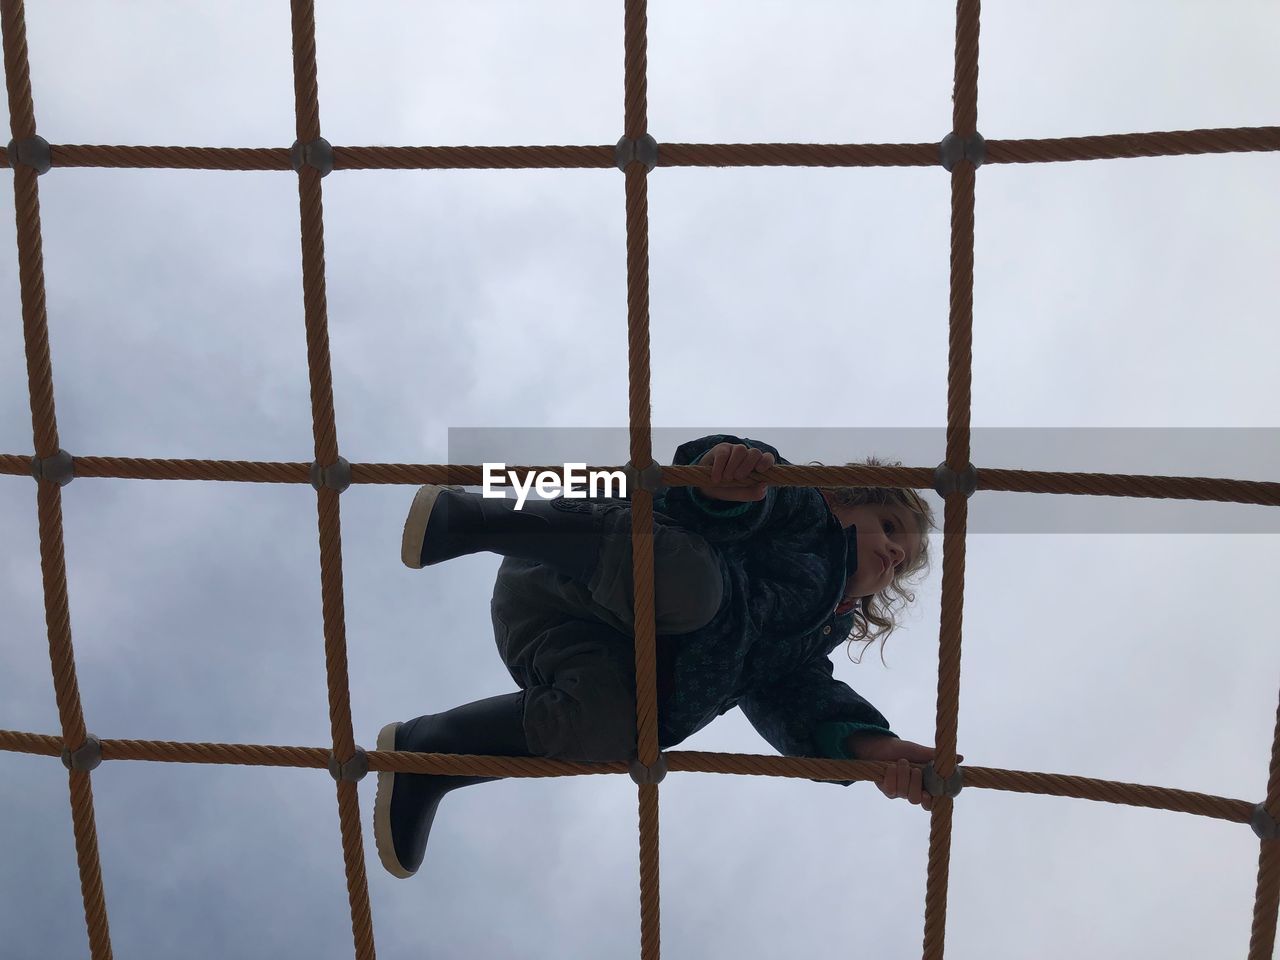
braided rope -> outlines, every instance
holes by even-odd
[[[986,164],[1035,163],[1268,151],[1280,150],[1280,126],[1147,132],[1085,137],[1024,140],[986,140]],[[824,167],[937,166],[939,144],[814,144],[808,143],[702,144],[662,143],[659,167]],[[615,166],[615,146],[528,146],[486,147],[333,147],[334,170],[517,169],[601,169]],[[53,165],[60,168],[177,169],[241,171],[288,171],[292,168],[289,148],[236,148],[54,144]],[[0,161],[9,162],[6,150],[0,145]]]

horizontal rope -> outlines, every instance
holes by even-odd
[[[977,490],[1166,499],[1280,505],[1280,483],[1219,478],[1059,472],[977,468]],[[84,456],[73,458],[76,477],[134,479],[310,484],[310,463],[126,458]],[[778,465],[733,485],[749,486],[763,481],[775,486],[881,486],[933,490],[935,467],[869,467]],[[451,484],[480,486],[483,481],[483,465],[431,465],[371,463],[350,465],[352,484]],[[662,466],[662,481],[669,485],[711,485],[710,466]],[[0,455],[0,475],[31,476],[30,456]],[[563,479],[564,464],[556,465],[507,465],[506,470],[522,476],[530,472],[553,474]],[[588,471],[618,471],[620,465],[588,466]]]
[[[1125,782],[1016,770],[962,765],[965,787],[1092,800],[1194,814],[1239,823],[1249,823],[1257,804],[1208,794]],[[271,745],[115,739],[101,739],[103,761],[122,760],[329,769],[329,749]],[[369,771],[531,778],[630,773],[628,762],[585,763],[539,758],[376,751],[367,751]],[[885,762],[689,751],[665,752],[667,771],[768,776],[797,779],[849,781],[879,781],[892,763]],[[0,750],[55,757],[60,756],[64,745],[60,737],[0,729]]]
[[[986,140],[985,164],[1015,164],[1280,150],[1280,126],[1217,128],[1046,139]],[[816,167],[940,166],[939,142],[899,144],[754,143],[746,144],[659,143],[658,167],[744,167],[767,166]],[[615,145],[530,145],[526,146],[333,147],[334,170],[479,169],[533,169],[616,168]],[[291,147],[244,148],[51,144],[51,166],[69,168],[184,169],[294,172]],[[8,167],[8,151],[0,147],[0,160]]]

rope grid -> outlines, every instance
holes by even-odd
[[[980,0],[957,0],[953,128],[939,144],[659,144],[647,132],[647,0],[624,0],[624,135],[616,146],[333,147],[320,136],[314,0],[291,0],[297,142],[289,150],[51,145],[37,135],[23,0],[0,0],[0,25],[13,140],[0,154],[13,171],[20,288],[35,456],[0,455],[0,474],[35,477],[41,566],[50,657],[61,736],[0,730],[0,749],[60,758],[69,771],[68,787],[90,954],[96,960],[112,957],[95,824],[91,772],[103,759],[328,768],[335,779],[355,956],[362,960],[376,957],[356,785],[370,770],[504,777],[548,777],[629,773],[638,787],[642,959],[658,960],[659,946],[659,783],[668,771],[878,782],[888,763],[660,750],[658,744],[652,528],[655,485],[709,485],[710,467],[657,466],[651,450],[647,175],[658,166],[943,166],[952,176],[951,257],[946,458],[937,468],[775,466],[743,482],[779,485],[872,485],[936,490],[945,500],[935,761],[925,766],[926,785],[933,795],[922,955],[928,960],[943,958],[953,803],[964,787],[1140,806],[1250,824],[1260,843],[1249,960],[1271,958],[1280,896],[1280,708],[1277,717],[1266,796],[1261,803],[1151,786],[1028,771],[956,766],[966,532],[969,498],[976,490],[1178,499],[1280,505],[1280,483],[1207,478],[976,469],[970,460],[975,182],[978,165],[1280,150],[1280,127],[1211,129],[1042,140],[985,141],[976,129]],[[545,759],[366,751],[355,743],[350,703],[342,578],[340,494],[351,484],[481,483],[479,465],[350,464],[339,455],[329,350],[321,180],[334,170],[581,168],[613,167],[624,173],[626,211],[630,463],[646,465],[642,484],[632,491],[638,758],[628,763],[578,763]],[[305,463],[74,457],[59,447],[45,294],[38,177],[55,167],[91,167],[294,171],[298,173],[305,315],[315,460]],[[312,484],[317,492],[324,639],[332,742],[330,748],[103,739],[87,732],[76,674],[63,540],[61,487],[76,477]],[[511,470],[559,472],[558,466],[507,467]]]

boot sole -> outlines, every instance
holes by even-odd
[[[404,526],[402,538],[402,563],[412,569],[422,569],[421,557],[425,534],[432,510],[441,492],[448,490],[461,492],[463,488],[459,486],[448,486],[429,484],[419,488],[409,510]]]
[[[376,847],[381,861],[385,869],[397,878],[409,878],[415,873],[404,868],[396,856],[392,834],[390,812],[395,772],[379,772],[374,809],[374,831]],[[377,738],[377,751],[394,751],[396,732],[401,724],[397,722],[392,722],[383,727]]]

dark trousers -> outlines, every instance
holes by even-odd
[[[491,609],[497,649],[516,683],[526,691],[524,728],[532,754],[559,759],[600,762],[631,759],[636,751],[635,653],[629,506],[591,506],[601,539],[599,561],[589,583],[573,580],[536,561],[505,557],[496,579]],[[668,522],[656,522],[654,535],[656,628],[659,636],[685,633],[709,623],[722,603],[724,558],[702,537]]]

